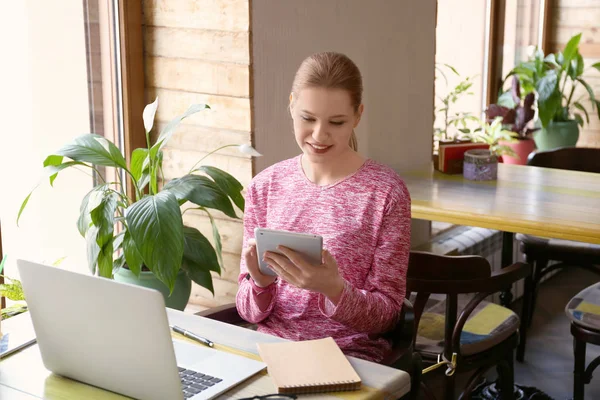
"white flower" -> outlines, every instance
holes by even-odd
[[[158,106],[158,98],[157,96],[155,100],[153,103],[149,104],[144,108],[143,115],[143,120],[146,133],[150,132],[152,129],[156,111]]]
[[[256,157],[258,157],[263,156],[251,146],[247,144],[243,144],[238,146],[238,149],[241,153]]]

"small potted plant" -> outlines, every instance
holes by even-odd
[[[498,104],[491,104],[486,111],[487,120],[491,123],[496,118],[500,117],[504,129],[511,131],[517,134],[516,141],[500,141],[499,144],[510,147],[516,155],[514,157],[508,154],[503,155],[502,159],[503,163],[525,165],[529,154],[535,150],[535,144],[532,135],[537,129],[532,126],[535,110],[534,106],[535,98],[535,94],[531,91],[522,100],[519,79],[513,75],[511,89],[502,95],[499,99]]]
[[[88,134],[80,136],[45,159],[44,166],[51,185],[61,170],[73,167],[85,167],[97,172],[96,165],[113,167],[131,179],[135,193],[127,193],[121,175],[117,172],[118,182],[102,182],[91,190],[82,201],[77,226],[81,235],[86,239],[89,268],[92,274],[154,288],[162,292],[168,307],[183,310],[190,298],[191,280],[213,292],[211,270],[220,273],[222,263],[220,234],[209,209],[219,210],[231,218],[239,218],[231,203],[243,212],[244,208],[243,188],[239,181],[223,170],[207,165],[200,165],[206,156],[197,162],[186,175],[161,184],[163,149],[183,119],[209,107],[203,104],[192,105],[185,113],[175,118],[164,127],[154,144],[149,140],[158,104],[157,100],[146,106],[143,113],[147,147],[134,149],[129,165],[118,148],[110,141],[100,135]],[[183,208],[186,203],[206,213],[212,223],[214,247],[199,230],[184,225],[182,215],[188,210]],[[241,152],[251,156],[261,156],[250,145],[231,145],[220,148],[206,155],[227,147],[236,146]],[[24,199],[18,216],[18,221],[32,193]]]
[[[435,168],[444,173],[457,174],[462,173],[462,159],[465,150],[474,147],[467,135],[471,132],[470,123],[478,120],[472,113],[459,111],[455,110],[456,103],[465,96],[474,95],[470,90],[473,84],[473,77],[467,77],[460,80],[458,84],[451,89],[445,96],[437,96],[438,105],[434,111],[436,117],[436,125],[434,129],[434,154],[433,159]],[[448,80],[442,67],[449,69],[453,74],[460,78],[460,74],[451,66],[447,64],[437,64],[436,70],[448,85]],[[441,118],[437,118],[441,114]]]
[[[473,180],[496,180],[497,174],[499,157],[505,154],[513,156],[516,155],[512,149],[504,144],[500,144],[501,141],[508,142],[514,142],[517,133],[504,129],[502,122],[502,117],[497,117],[490,124],[486,121],[480,120],[480,128],[475,129],[469,136],[473,142],[484,143],[489,145],[489,149],[477,149],[467,150],[464,155],[463,175],[466,179]]]
[[[535,133],[534,138],[538,149],[544,151],[567,146],[575,146],[579,137],[579,126],[583,127],[585,122],[589,123],[589,113],[581,101],[584,96],[577,98],[573,98],[578,86],[584,86],[592,106],[598,111],[597,115],[600,119],[600,102],[596,99],[593,89],[582,77],[585,70],[584,61],[578,49],[581,34],[577,34],[570,39],[563,51],[545,56],[542,50],[537,49],[532,59],[519,65],[509,72],[508,76],[514,75],[518,76],[525,94],[533,91],[537,92],[538,123],[541,128],[539,132]],[[600,71],[600,61],[590,66]]]

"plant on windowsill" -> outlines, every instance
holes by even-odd
[[[476,149],[465,151],[464,158],[463,175],[466,179],[473,180],[493,180],[497,178],[498,161],[500,156],[507,155],[516,156],[513,150],[507,145],[501,142],[515,142],[515,138],[518,134],[509,130],[505,129],[502,123],[502,117],[497,117],[490,123],[480,119],[480,126],[467,136],[474,142],[487,144],[490,149]]]
[[[155,143],[151,145],[150,136],[158,104],[158,99],[144,108],[143,116],[147,147],[133,150],[129,166],[117,147],[104,137],[94,134],[83,134],[44,160],[45,172],[52,184],[61,170],[73,167],[86,167],[98,172],[96,166],[115,167],[119,182],[102,182],[91,190],[83,199],[77,224],[80,234],[86,239],[88,264],[92,274],[155,288],[163,293],[167,306],[183,310],[189,298],[192,280],[214,293],[210,270],[220,274],[222,262],[220,233],[209,209],[219,210],[229,217],[238,218],[231,202],[243,212],[244,202],[241,183],[227,172],[215,167],[200,164],[208,155],[227,147],[237,147],[241,152],[251,156],[261,156],[250,145],[227,145],[213,151],[196,163],[185,176],[171,180],[159,188],[159,178],[163,170],[163,149],[183,119],[210,107],[204,104],[194,104],[183,114],[170,121],[162,130]],[[191,208],[204,211],[211,221],[214,245],[197,229],[184,225],[182,215]],[[124,172],[133,182],[135,194],[127,194],[119,172]],[[30,192],[23,202],[17,218],[17,223],[30,197]],[[189,204],[193,206],[184,210],[181,206]]]
[[[487,122],[490,123],[496,118],[500,117],[503,128],[516,133],[516,141],[500,141],[499,144],[510,147],[516,155],[515,157],[508,154],[503,155],[503,163],[525,165],[529,154],[535,149],[535,144],[531,135],[538,129],[532,127],[535,110],[533,106],[535,101],[535,94],[531,91],[522,100],[519,79],[513,75],[511,89],[502,95],[500,97],[498,104],[491,104],[486,111]]]
[[[0,262],[0,277],[4,277],[5,283],[0,284],[0,297],[5,297],[10,300],[15,302],[14,304],[1,310],[0,320],[4,320],[27,311],[27,307],[21,282],[19,280],[11,278],[5,275],[2,275],[7,256],[5,255]]]
[[[444,96],[437,95],[434,113],[436,120],[434,126],[433,161],[434,167],[443,173],[456,174],[462,173],[463,155],[466,149],[473,148],[471,141],[466,137],[471,131],[471,123],[478,120],[475,116],[468,112],[456,111],[456,104],[465,97],[474,94],[470,91],[473,84],[473,77],[465,77]],[[455,68],[447,64],[436,64],[436,80],[440,75],[448,86],[448,79],[444,72],[446,68],[460,79],[460,75]]]
[[[537,95],[538,121],[541,130],[534,135],[534,139],[539,150],[550,150],[558,147],[575,146],[579,136],[579,126],[583,127],[585,122],[589,123],[589,113],[581,101],[585,96],[574,99],[574,95],[578,86],[582,85],[586,91],[592,106],[596,108],[600,119],[600,102],[596,99],[593,89],[582,77],[585,70],[584,61],[579,51],[580,33],[571,38],[562,52],[545,56],[541,50],[537,49],[532,59],[516,66],[507,76],[517,75],[526,94],[535,91]],[[600,71],[600,61],[590,66]]]

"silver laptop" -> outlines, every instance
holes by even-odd
[[[140,399],[211,399],[267,367],[263,363],[198,345],[172,339],[163,298],[158,291],[116,282],[112,280],[72,272],[18,259],[17,263],[43,361],[46,368],[54,373],[127,396]]]

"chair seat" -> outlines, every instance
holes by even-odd
[[[551,250],[563,252],[569,252],[583,254],[596,257],[600,257],[600,245],[560,239],[548,239],[532,235],[520,234],[516,234],[516,239],[520,241],[527,246],[534,246],[543,248],[546,250]]]
[[[519,326],[519,317],[512,310],[487,301],[482,301],[471,314],[465,325],[461,335],[461,355],[466,356],[476,354],[487,350],[504,341],[516,332]],[[424,354],[434,358],[443,351],[444,338],[445,310],[446,305],[445,296],[436,296],[432,295],[428,301],[420,320],[415,349]],[[458,310],[463,309],[470,299],[468,296],[458,296]]]
[[[574,323],[595,331],[600,331],[600,282],[599,282],[584,289],[570,300],[565,309],[565,311],[569,319]]]

